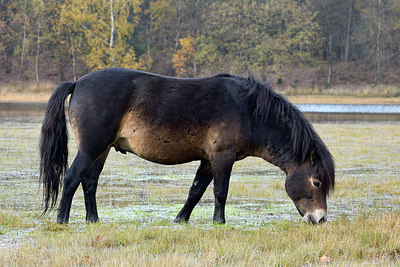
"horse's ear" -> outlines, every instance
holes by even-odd
[[[318,156],[317,148],[313,148],[310,155],[310,164],[311,166],[315,166],[320,159],[319,154]]]

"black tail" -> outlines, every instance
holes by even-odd
[[[60,186],[60,178],[66,171],[67,167],[68,149],[68,140],[65,111],[65,100],[69,94],[72,94],[75,88],[75,82],[64,82],[55,90],[48,102],[44,119],[41,131],[40,150],[40,180],[43,184],[43,198],[44,210],[43,215],[47,212],[49,208],[52,209],[56,204]],[[49,205],[50,200],[51,200],[51,204]]]

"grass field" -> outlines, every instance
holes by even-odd
[[[198,164],[198,162],[175,166],[161,166],[144,161],[132,155],[123,155],[112,151],[101,176],[97,195],[100,223],[88,226],[85,222],[83,195],[80,188],[75,196],[69,226],[55,224],[55,211],[40,220],[42,191],[38,183],[38,144],[41,118],[2,118],[0,124],[0,265],[11,266],[105,266],[266,266],[270,265],[295,266],[304,266],[328,264],[333,266],[354,265],[400,265],[400,123],[315,124],[315,128],[325,141],[336,159],[337,167],[337,189],[328,201],[328,223],[316,226],[303,224],[299,215],[284,189],[284,176],[279,169],[257,158],[248,158],[235,164],[233,172],[226,210],[227,225],[217,226],[212,224],[213,200],[212,187],[208,189],[201,202],[194,210],[189,224],[175,224],[171,222],[183,204]],[[70,163],[76,151],[72,134],[70,138]]]

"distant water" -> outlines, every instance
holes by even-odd
[[[400,105],[371,104],[299,104],[295,105],[303,112],[308,113],[353,113],[374,114],[400,114]]]
[[[367,121],[371,122],[396,121],[400,121],[400,105],[365,104],[297,104],[297,106],[311,122],[358,122]],[[0,102],[0,121],[15,121],[19,122],[24,121],[33,121],[37,122],[42,121],[45,111],[46,103],[8,103]]]

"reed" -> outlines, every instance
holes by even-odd
[[[57,83],[52,82],[48,81],[45,81],[37,83],[27,82],[18,82],[6,84],[0,84],[0,92],[1,94],[12,93],[51,93],[57,87]]]
[[[289,100],[295,103],[348,103],[353,104],[357,103],[380,104],[400,104],[400,87],[391,85],[382,85],[378,86],[364,85],[340,85],[328,89],[321,87],[307,87],[303,88],[295,87],[277,88],[277,91],[287,96]],[[30,83],[24,82],[5,84],[0,84],[0,102],[47,102],[51,94],[59,84],[45,81],[38,83]]]
[[[386,97],[384,98],[399,97],[400,95],[400,87],[392,85],[384,85],[374,86],[365,84],[363,85],[340,85],[329,88],[317,87],[307,88],[287,87],[282,90],[285,95],[292,96],[298,95],[329,96],[337,96],[346,97],[350,96],[355,97]]]

